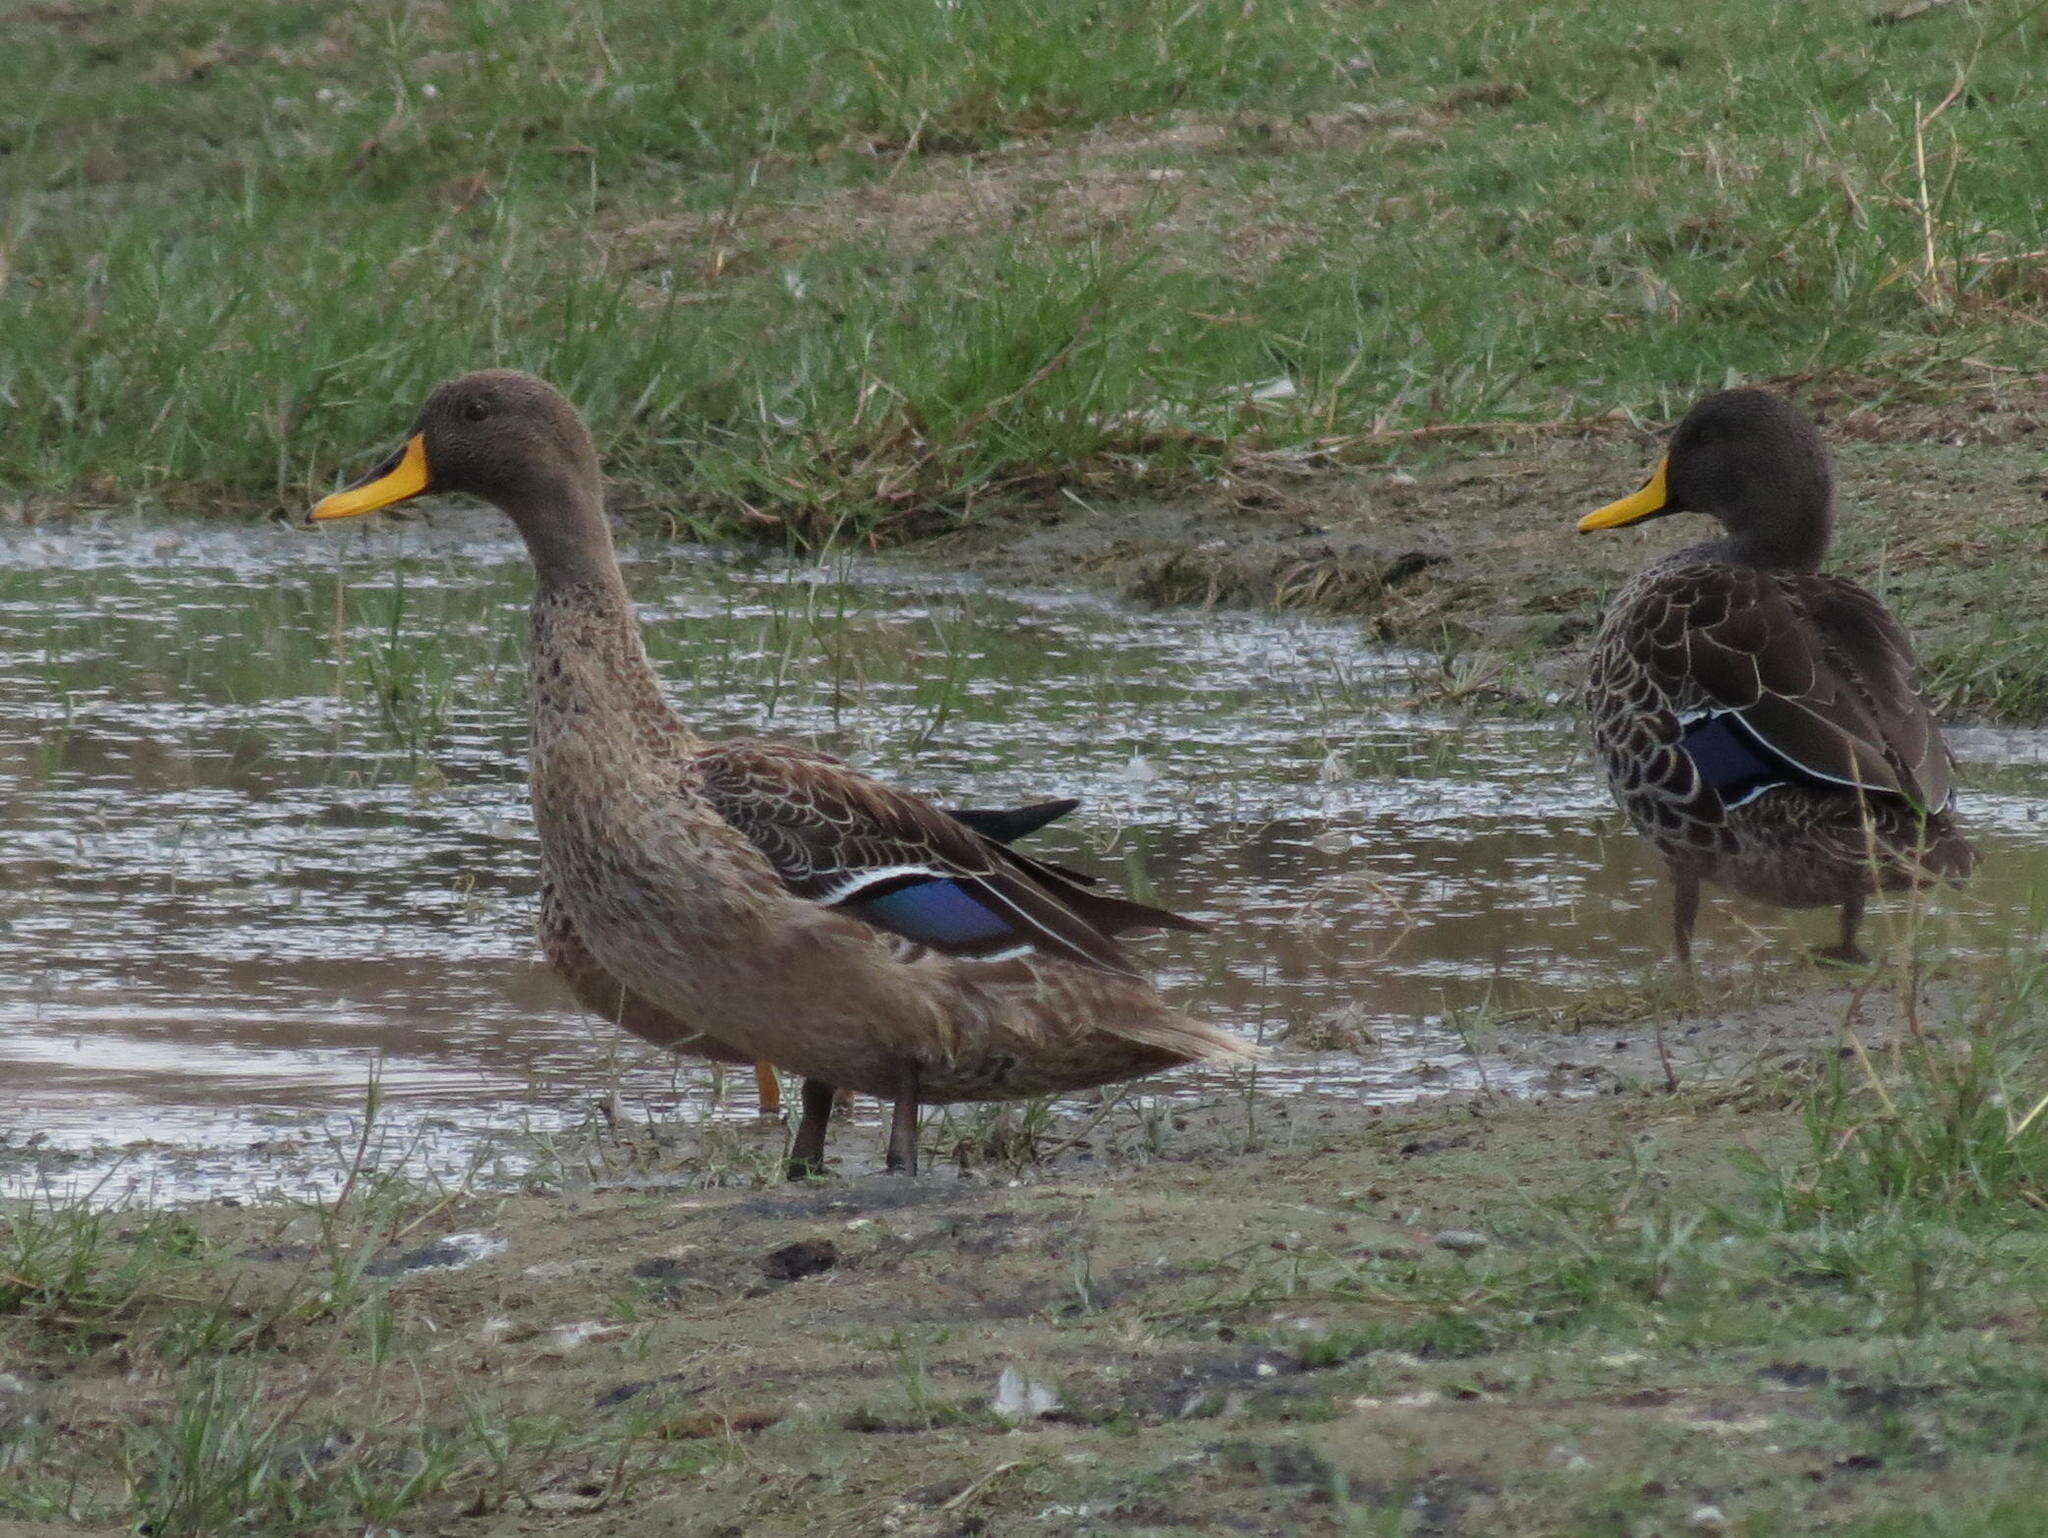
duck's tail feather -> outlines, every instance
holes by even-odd
[[[1266,1056],[1264,1049],[1220,1027],[1165,1007],[1104,1022],[1105,1028],[1119,1036],[1171,1055],[1185,1062],[1224,1063],[1255,1061]]]
[[[1920,865],[1934,878],[1959,881],[1970,875],[1982,859],[1980,851],[1952,825],[1929,828],[1929,836],[1924,846],[1916,851]]]
[[[1063,798],[1016,808],[969,808],[952,810],[949,815],[981,835],[1006,845],[1031,834],[1075,810],[1080,804],[1079,799]]]
[[[1069,901],[1096,927],[1113,936],[1154,929],[1173,929],[1197,933],[1207,932],[1210,926],[1203,922],[1163,908],[1099,892],[1089,891],[1072,896]],[[1063,875],[1068,874],[1058,867],[1048,867]]]
[[[1023,873],[1064,907],[1103,935],[1113,938],[1135,931],[1167,929],[1206,933],[1207,924],[1159,907],[1091,889],[1094,880],[1064,866],[1030,857],[1006,846],[999,851],[999,857],[1012,868]]]

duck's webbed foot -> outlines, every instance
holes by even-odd
[[[792,1144],[791,1153],[786,1169],[787,1178],[794,1181],[824,1174],[824,1149],[835,1097],[834,1087],[817,1079],[804,1079],[801,1091],[802,1115]]]
[[[886,1158],[887,1171],[915,1176],[918,1172],[918,1113],[919,1071],[913,1063],[904,1067],[899,1073],[894,1102],[894,1111]]]

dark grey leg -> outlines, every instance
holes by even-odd
[[[1817,947],[1813,953],[1819,958],[1855,965],[1867,964],[1870,959],[1857,945],[1856,938],[1867,900],[1867,895],[1858,891],[1843,902],[1840,912],[1839,943],[1833,947]]]
[[[787,1168],[787,1179],[798,1180],[824,1173],[824,1148],[835,1096],[834,1087],[815,1079],[804,1079],[801,1090],[802,1116],[793,1141],[791,1155]]]
[[[1689,971],[1693,966],[1691,943],[1700,903],[1700,881],[1697,875],[1674,867],[1670,872],[1674,891],[1673,934],[1675,955],[1681,966]]]
[[[906,1065],[899,1074],[886,1162],[887,1170],[915,1176],[918,1172],[918,1104],[919,1074],[915,1065]]]

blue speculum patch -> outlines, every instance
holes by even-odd
[[[905,885],[872,897],[859,898],[847,903],[844,909],[900,936],[942,950],[954,950],[1017,937],[1015,927],[1003,916],[988,909],[956,880],[932,879]]]
[[[1774,786],[1791,783],[1800,778],[1788,763],[1761,745],[1730,713],[1705,717],[1684,728],[1680,743],[1705,781],[1717,791],[1726,806],[1740,805]]]

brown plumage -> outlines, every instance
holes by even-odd
[[[1666,556],[1628,583],[1610,607],[1594,647],[1588,695],[1594,739],[1619,805],[1666,860],[1675,891],[1674,948],[1686,963],[1703,880],[1783,907],[1839,906],[1840,942],[1822,954],[1855,961],[1857,928],[1867,896],[1967,874],[1977,858],[1952,816],[1951,756],[1923,693],[1910,639],[1877,597],[1847,578],[1819,571],[1832,533],[1832,468],[1812,426],[1790,405],[1765,391],[1735,390],[1706,397],[1682,420],[1648,486],[1580,520],[1582,533],[1690,510],[1718,518],[1728,536]]]
[[[579,937],[544,857],[540,873],[537,932],[542,953],[583,1007],[649,1044],[723,1065],[747,1065],[751,1060],[633,992],[604,971]],[[950,817],[997,843],[1008,844],[1073,811],[1080,802],[1066,798],[1014,809],[973,809],[950,812]],[[706,745],[701,756],[708,767],[707,780],[721,784],[737,777],[744,785],[747,765],[765,753],[837,762],[813,750],[774,741],[745,739],[730,743]],[[761,1114],[774,1115],[781,1111],[780,1087],[773,1065],[753,1061]],[[1092,877],[1062,871],[1074,881],[1090,884]],[[730,815],[746,815],[745,808],[734,808]],[[1126,905],[1150,915],[1141,905]]]
[[[804,1075],[804,1116],[792,1152],[792,1175],[820,1169],[833,1086],[894,1100],[889,1165],[914,1169],[919,1104],[1015,1098],[1080,1089],[1193,1061],[1241,1059],[1251,1050],[1228,1033],[1167,1008],[1116,939],[1137,926],[1200,928],[1189,919],[1090,890],[1086,877],[1017,853],[1000,840],[1024,813],[947,813],[809,749],[758,740],[711,744],[698,737],[668,708],[647,660],[602,512],[597,458],[581,419],[554,389],[528,375],[490,370],[443,384],[428,401],[404,447],[357,484],[316,506],[315,520],[362,514],[428,491],[465,491],[495,503],[522,533],[536,568],[530,665],[533,701],[532,800],[543,852],[549,950],[583,1000],[643,1036],[728,1061],[771,1061]]]

